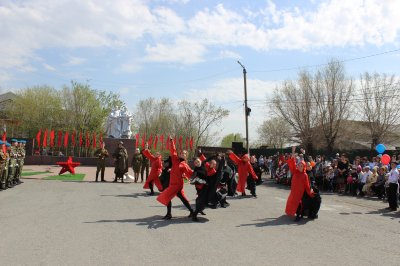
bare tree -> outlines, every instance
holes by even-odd
[[[385,74],[380,74],[376,73],[372,75],[366,73],[361,76],[361,90],[362,100],[359,105],[364,120],[368,125],[371,141],[371,150],[378,144],[388,140],[389,134],[395,130],[400,120],[400,110],[399,106],[400,98],[400,81],[396,80],[394,76],[389,77]]]
[[[342,121],[348,119],[350,108],[351,107],[349,102],[354,88],[352,80],[346,77],[343,64],[342,62],[331,60],[322,71],[318,71],[314,79],[314,83],[311,89],[313,97],[318,118],[318,128],[322,132],[326,145],[327,151],[329,154],[333,151],[335,143]]]
[[[260,143],[267,145],[274,148],[283,148],[285,144],[288,144],[291,140],[291,129],[289,124],[283,118],[275,117],[268,120],[264,121],[262,125],[258,127],[257,131],[259,135]]]
[[[274,110],[278,116],[286,121],[292,128],[302,143],[310,153],[313,151],[313,140],[315,135],[314,129],[317,123],[316,114],[315,110],[312,106],[312,89],[313,77],[307,72],[300,72],[298,81],[295,83],[291,81],[286,81],[283,83],[281,88],[276,91],[273,101]]]

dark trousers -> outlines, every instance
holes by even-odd
[[[251,175],[250,174],[247,178],[247,187],[250,191],[250,192],[253,196],[256,195],[256,186],[255,181]]]
[[[196,206],[195,212],[196,214],[204,210],[206,203],[207,205],[208,197],[208,186],[204,186],[202,189],[198,189],[197,191]]]
[[[214,176],[207,177],[208,188],[207,191],[207,203],[211,205],[217,205],[218,201],[217,194],[217,187],[221,179],[220,175],[212,175]]]
[[[388,186],[387,194],[389,206],[392,209],[397,209],[398,207],[398,200],[397,196],[398,184],[394,183],[389,183],[389,188]]]
[[[186,199],[181,193],[182,192],[178,192],[177,195],[177,196],[182,202],[187,209],[191,212],[193,212],[193,210],[190,205],[190,204]],[[170,201],[167,206],[167,214],[171,215],[172,205],[171,201]]]
[[[104,180],[105,166],[97,166],[96,177],[96,181],[98,180],[98,176],[101,171],[101,178],[102,182]]]
[[[141,168],[141,178],[142,182],[144,180],[147,180],[149,173],[149,165],[142,165]],[[145,179],[144,178],[144,173],[146,170],[146,174]]]
[[[384,184],[380,184],[376,185],[374,183],[371,187],[372,191],[379,197],[377,198],[382,198],[384,194]]]

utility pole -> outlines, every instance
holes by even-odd
[[[244,93],[245,101],[244,99],[245,111],[245,117],[246,135],[246,146],[247,154],[250,155],[249,148],[249,144],[248,125],[248,117],[250,113],[250,110],[247,105],[247,89],[246,76],[247,72],[245,66],[239,61],[236,62],[243,68],[244,86]]]

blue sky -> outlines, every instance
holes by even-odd
[[[257,138],[256,129],[266,117],[269,110],[261,101],[271,96],[276,86],[286,79],[295,79],[298,72],[297,67],[324,64],[332,58],[346,60],[390,51],[394,52],[347,62],[345,64],[348,75],[356,80],[362,72],[382,72],[399,76],[400,44],[400,25],[398,18],[400,11],[400,0],[357,0],[252,1],[232,0],[228,1],[160,0],[116,0],[112,1],[88,0],[36,0],[12,1],[2,0],[0,6],[0,88],[5,91],[45,84],[60,88],[71,80],[89,83],[93,88],[108,90],[119,93],[133,112],[137,101],[149,97],[170,97],[176,100],[183,99],[194,100],[205,97],[231,111],[230,115],[221,126],[221,135],[233,132],[244,133],[242,69],[235,61],[240,60],[248,69],[248,91],[249,105],[253,110],[250,120],[250,140]]]

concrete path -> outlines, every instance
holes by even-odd
[[[383,210],[388,205],[381,201],[323,194],[323,203],[318,220],[297,223],[283,214],[288,192],[286,188],[267,183],[257,187],[259,198],[233,198],[228,200],[232,205],[226,209],[206,210],[206,216],[201,217],[201,223],[194,223],[186,217],[188,212],[177,198],[173,200],[173,220],[165,221],[161,219],[167,209],[144,192],[141,184],[135,184],[53,181],[24,179],[25,183],[12,189],[0,192],[0,255],[1,265],[400,265],[399,241],[400,237],[400,212],[390,213]],[[185,190],[193,205],[196,192],[191,185],[186,185]],[[83,167],[79,170],[91,173],[93,169]]]

